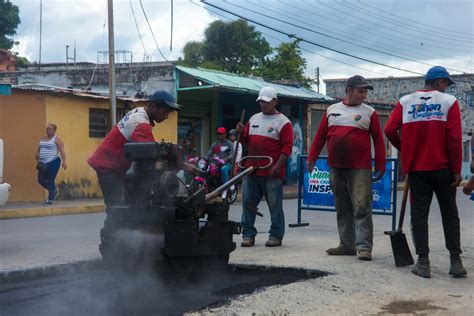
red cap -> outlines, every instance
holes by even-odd
[[[224,127],[220,127],[217,129],[217,133],[222,134],[226,134],[226,129]]]

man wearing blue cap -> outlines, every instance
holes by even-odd
[[[390,141],[401,153],[402,164],[404,172],[408,175],[411,192],[411,220],[413,239],[418,257],[418,261],[411,272],[425,278],[430,278],[430,268],[428,238],[428,218],[431,201],[434,192],[439,203],[442,219],[446,246],[450,253],[450,264],[449,274],[458,277],[464,276],[468,273],[463,266],[460,256],[461,252],[459,215],[456,203],[456,190],[461,180],[462,150],[462,141],[461,118],[458,101],[454,96],[444,93],[447,87],[454,83],[446,69],[440,66],[430,68],[425,77],[425,88],[403,97],[398,102],[385,127],[385,134]],[[398,131],[403,126],[403,132],[400,136]]]
[[[180,106],[176,103],[176,99],[172,95],[165,91],[156,91],[151,97],[147,106],[136,108],[127,113],[117,125],[115,125],[88,160],[88,164],[96,171],[106,206],[113,205],[119,205],[123,203],[123,195],[124,191],[123,184],[124,177],[131,164],[125,157],[124,152],[124,145],[129,142],[155,142],[152,132],[152,128],[156,123],[160,123],[167,119],[172,111],[180,111]],[[196,167],[185,162],[182,167],[185,171],[195,173],[197,172]]]

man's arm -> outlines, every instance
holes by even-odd
[[[399,101],[389,118],[385,127],[384,131],[386,136],[392,145],[399,151],[401,150],[401,140],[398,132],[402,125],[402,120],[403,108]]]
[[[248,145],[248,140],[249,130],[250,128],[248,123],[245,125],[239,122],[236,126],[236,131],[240,133],[240,140],[242,144]]]
[[[274,164],[269,173],[268,177],[278,177],[280,173],[282,167],[285,166],[286,162],[292,151],[293,141],[293,130],[292,126],[290,122],[286,123],[280,132],[280,141],[282,146],[280,155],[278,161]]]
[[[155,142],[155,139],[152,132],[152,127],[150,124],[146,123],[139,123],[135,128],[131,136],[131,141],[134,142]]]
[[[455,178],[452,186],[457,187],[460,183],[462,179],[461,177],[462,157],[462,137],[461,116],[458,101],[456,100],[452,106],[448,113],[447,120],[447,139],[448,155],[451,168]]]
[[[374,111],[371,116],[370,131],[374,143],[375,153],[375,174],[374,181],[380,180],[383,176],[385,172],[386,166],[386,157],[385,146],[378,116],[376,112]]]
[[[327,137],[328,127],[327,113],[325,113],[316,134],[311,146],[307,160],[306,165],[307,163],[307,169],[310,173],[313,171],[315,163],[318,157],[326,142]]]
[[[211,145],[206,155],[206,158],[209,159],[214,155],[214,148],[217,144],[217,142],[215,142],[212,144]]]

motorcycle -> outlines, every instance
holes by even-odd
[[[209,192],[213,191],[222,184],[220,168],[225,164],[224,160],[217,157],[212,157],[210,160],[205,157],[195,157],[188,160],[188,162],[194,164],[198,167],[200,171],[199,175],[194,178],[194,183],[195,187],[194,190],[200,189],[202,187],[207,187]],[[235,202],[238,194],[238,190],[236,185],[232,185],[228,190],[223,193],[222,198],[227,204],[231,204]]]

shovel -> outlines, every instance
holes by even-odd
[[[408,195],[409,187],[408,179],[408,175],[406,175],[404,186],[402,202],[401,206],[399,222],[398,227],[395,231],[385,231],[385,234],[390,236],[391,243],[396,267],[401,267],[415,264],[409,248],[406,237],[402,230]]]

